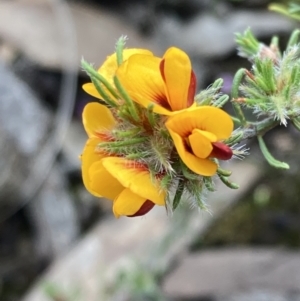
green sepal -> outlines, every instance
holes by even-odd
[[[104,148],[113,150],[114,148],[118,148],[126,146],[130,146],[146,142],[148,138],[146,137],[140,137],[136,138],[130,138],[132,139],[127,138],[126,140],[117,141],[101,142],[97,145],[101,148]]]
[[[172,209],[174,212],[180,203],[181,198],[185,187],[185,181],[183,179],[179,179],[178,181],[178,185],[173,199],[172,205]]]
[[[203,182],[205,186],[208,191],[213,192],[215,191],[215,187],[213,182],[212,177],[203,177]]]
[[[133,153],[125,155],[125,159],[126,158],[130,160],[136,160],[143,159],[149,157],[149,152],[137,152]],[[122,151],[121,153],[123,153]]]
[[[149,122],[152,128],[155,128],[157,125],[157,119],[158,119],[156,114],[153,112],[154,106],[154,104],[150,103],[152,104],[149,104],[146,110],[146,115],[147,119]]]
[[[107,89],[115,98],[115,99],[119,99],[119,96],[112,85],[99,73],[94,69],[92,65],[88,63],[83,59],[82,58],[81,64],[83,69],[84,69],[91,79],[91,81],[93,77],[95,79],[104,85]],[[114,106],[116,106],[115,100],[114,102]]]
[[[236,125],[240,125],[240,120],[239,119],[235,117],[230,115],[230,116],[232,120]]]
[[[219,177],[222,182],[228,187],[232,189],[238,189],[239,187],[239,185],[233,182],[229,181],[228,177],[224,176],[223,176],[220,174],[218,174]]]
[[[291,77],[290,80],[290,84],[294,86],[295,85],[299,86],[300,78],[300,69],[298,65],[296,65],[292,67]]]
[[[227,139],[223,141],[226,145],[230,146],[238,143],[242,141],[240,140],[243,140],[244,136],[244,131],[242,130],[235,130],[237,131],[233,132],[231,136]]]
[[[141,129],[137,127],[134,127],[126,130],[122,129],[115,129],[112,131],[112,135],[118,140],[121,138],[133,137],[141,133]]]
[[[278,48],[279,46],[279,40],[278,36],[273,36],[271,39],[270,47],[274,47]]]
[[[99,102],[103,104],[105,104],[111,107],[116,107],[116,103],[115,102],[106,92],[101,86],[101,84],[96,78],[92,77],[90,77],[91,80],[97,91],[103,99],[104,100]]]
[[[297,130],[300,131],[300,117],[297,117],[292,119],[292,123]]]
[[[171,183],[172,183],[172,176],[168,174],[166,174],[161,178],[160,183],[160,185],[162,189],[162,190],[169,191]]]
[[[300,35],[300,31],[299,29],[295,29],[292,33],[290,37],[287,45],[287,49],[298,44],[299,42]]]
[[[174,168],[171,162],[170,163],[169,152],[170,146],[167,141],[166,141],[160,136],[152,136],[149,141],[150,141],[150,145],[152,156],[156,159],[154,160],[156,163],[154,169],[155,169],[159,172],[161,168],[159,165],[163,166],[166,172],[171,173],[175,170],[172,169]]]
[[[235,101],[234,100],[238,98],[239,94],[239,89],[242,81],[245,75],[246,69],[240,68],[236,73],[233,80],[232,89],[231,91],[232,103],[234,110],[237,116],[240,121],[240,123],[242,126],[246,126],[247,122],[243,112],[241,108],[240,104]]]
[[[220,79],[215,80],[207,89],[203,90],[195,96],[195,100],[194,100],[197,104],[199,106],[213,105],[214,102],[219,92],[222,87],[223,83],[223,79],[222,78],[218,78]]]
[[[263,136],[258,135],[257,138],[258,138],[259,146],[265,158],[270,165],[276,168],[283,169],[289,169],[289,165],[287,163],[276,160],[271,154],[267,148],[267,147],[262,137]]]
[[[239,33],[236,34],[236,38],[235,39],[238,46],[239,55],[243,57],[245,57],[249,59],[253,58],[259,51],[260,47],[260,43],[259,42],[252,33],[250,29],[248,28],[249,29],[245,30],[243,34]]]
[[[268,94],[276,92],[277,89],[275,76],[274,71],[274,64],[272,60],[268,58],[264,59],[259,59],[258,57],[255,61],[254,68],[253,67],[255,78],[255,82],[259,88],[260,88]]]
[[[205,201],[204,202],[203,190],[204,182],[202,177],[202,180],[193,180],[187,181],[185,187],[187,191],[190,195],[192,197],[191,201],[193,205],[196,205],[199,209],[203,210],[207,210],[207,207]]]
[[[186,178],[187,180],[191,180],[191,181],[195,180],[199,180],[199,175],[193,172],[180,160],[180,163],[181,171],[185,179]]]
[[[217,171],[218,174],[225,177],[229,177],[232,173],[231,171],[223,169],[219,167]]]
[[[223,84],[223,79],[221,78],[219,78],[215,80],[211,87],[213,89],[215,90],[213,91],[218,91],[222,88]]]
[[[117,64],[119,67],[123,62],[123,52],[127,39],[127,37],[122,35],[118,40],[115,47],[116,50]]]
[[[136,121],[140,121],[140,117],[138,113],[138,110],[136,105],[130,97],[127,92],[122,85],[117,76],[114,76],[113,80],[114,80],[115,85],[122,98],[125,102],[127,106],[130,117],[131,117]]]
[[[224,94],[225,95],[220,96],[218,99],[213,102],[213,106],[216,107],[221,108],[226,104],[229,99],[229,96]]]

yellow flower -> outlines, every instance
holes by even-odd
[[[226,145],[219,141],[229,137],[233,129],[233,122],[229,115],[225,112],[215,107],[205,106],[200,107],[192,107],[169,117],[165,124],[173,140],[178,153],[182,160],[187,166],[189,168],[196,173],[205,176],[211,176],[216,173],[217,168],[217,164],[209,158],[215,158],[223,160],[229,160],[232,156],[232,150]]]
[[[116,217],[123,215],[130,216],[138,216],[143,215],[153,208],[154,205],[165,205],[165,193],[161,192],[158,185],[158,181],[154,182],[146,166],[133,161],[117,157],[106,157],[95,163],[91,166],[89,170],[90,184],[92,189],[100,195],[109,199],[113,200],[113,211]]]
[[[85,108],[83,112],[83,123],[89,138],[85,146],[81,157],[82,163],[82,174],[84,185],[90,193],[98,197],[104,197],[113,200],[113,211],[116,217],[123,215],[132,216],[138,216],[146,213],[153,208],[154,204],[161,205],[165,205],[165,193],[159,190],[159,179],[153,180],[148,169],[145,165],[108,154],[100,150],[98,146],[100,142],[111,141],[111,137],[110,132],[117,122],[108,108],[97,103],[89,103]]]
[[[117,62],[117,58],[116,53],[113,54],[109,56],[108,56],[102,66],[98,69],[98,73],[100,73],[109,83],[112,87],[114,87],[114,83],[113,78],[118,67]],[[151,51],[144,49],[137,49],[134,48],[130,49],[124,49],[123,52],[123,60],[125,61],[131,56],[135,54],[141,54],[147,56],[151,56],[153,55]],[[102,98],[99,94],[93,83],[87,83],[83,85],[83,87],[84,91],[93,96],[99,99],[103,99]],[[108,90],[107,93],[109,93]],[[112,94],[111,97],[113,97]]]
[[[83,152],[81,156],[82,166],[82,171],[83,181],[85,186],[90,193],[96,196],[101,196],[92,187],[90,182],[89,171],[90,168],[93,163],[98,161],[107,156],[105,152],[99,150],[98,145],[102,142],[109,140],[109,131],[115,126],[116,122],[112,114],[108,108],[104,106],[97,103],[90,103],[85,106],[82,114],[84,127],[89,137],[85,145]]]
[[[194,103],[194,99],[196,84],[196,78],[192,68],[190,60],[187,54],[178,48],[172,47],[167,50],[162,58],[146,54],[133,54],[118,68],[116,74],[122,85],[133,100],[147,108],[150,104],[154,104],[154,112],[165,115],[172,115],[172,113],[189,107]]]

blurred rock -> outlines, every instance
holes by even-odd
[[[249,291],[239,292],[233,293],[228,296],[222,296],[215,299],[215,301],[300,301],[300,292],[291,292],[283,293],[265,290],[251,290],[253,291]]]
[[[12,45],[28,56],[29,59],[46,68],[57,69],[71,68],[74,70],[80,69],[80,60],[82,56],[88,61],[100,65],[108,55],[114,51],[115,44],[118,38],[122,35],[127,35],[129,38],[127,46],[134,47],[148,48],[154,50],[155,46],[151,41],[142,39],[137,33],[135,29],[128,26],[113,14],[96,7],[70,2],[68,7],[65,1],[56,2],[47,0],[39,1],[26,0],[20,1],[0,1],[0,38]],[[11,16],[14,16],[14,22],[11,21]]]
[[[282,300],[293,300],[291,299],[282,299],[282,296],[286,295],[290,292],[300,295],[300,259],[299,252],[285,251],[277,249],[237,249],[228,249],[208,250],[198,253],[191,254],[183,260],[180,264],[167,278],[164,284],[164,290],[167,296],[172,300],[177,300],[186,299],[194,297],[201,298],[209,295],[212,299],[234,301]],[[258,293],[260,290],[264,290],[270,292],[268,294]],[[244,292],[253,290],[257,293],[249,294]],[[265,296],[278,296],[269,299]]]
[[[81,121],[73,120],[71,123],[67,133],[63,142],[62,148],[61,152],[64,157],[64,161],[67,166],[66,165],[67,170],[72,170],[76,169],[79,170],[81,166],[81,162],[79,158],[82,152],[87,139],[87,135],[85,132],[82,124]]]
[[[1,158],[0,165],[1,169],[0,180],[0,221],[9,217],[30,201],[29,209],[31,216],[31,221],[36,230],[36,237],[39,244],[40,255],[50,258],[59,254],[68,248],[79,232],[75,209],[64,182],[62,171],[56,167],[47,180],[52,163],[55,159],[57,148],[56,142],[59,138],[52,134],[53,124],[58,120],[41,103],[31,90],[6,67],[0,64],[0,152]],[[34,199],[34,194],[39,192]]]
[[[5,63],[9,64],[13,62],[16,59],[17,55],[17,51],[12,46],[7,43],[2,42],[2,44],[0,41],[0,60]]]
[[[79,226],[77,214],[74,202],[66,188],[67,186],[66,181],[57,163],[52,169],[49,175],[36,196],[28,204],[27,209],[34,231],[35,243],[37,254],[43,258],[49,259],[60,255],[68,250],[79,234]]]
[[[234,40],[234,34],[238,32],[244,32],[249,26],[258,38],[265,38],[274,35],[290,33],[295,27],[291,21],[277,14],[265,11],[254,11],[240,10],[238,11],[229,11],[227,14],[219,16],[211,14],[201,14],[189,22],[184,23],[172,16],[165,16],[162,21],[157,34],[158,43],[165,48],[171,45],[175,45],[183,49],[190,54],[208,58],[214,58],[223,57],[234,51],[236,47]]]
[[[51,117],[42,106],[39,101],[34,95],[33,92],[18,79],[5,67],[0,62],[0,94],[1,92],[0,104],[1,108],[0,113],[0,123],[1,139],[0,149],[1,157],[6,159],[1,161],[1,175],[0,179],[1,187],[0,192],[2,204],[8,198],[10,202],[17,201],[19,197],[23,194],[23,189],[29,174],[31,160],[35,159],[46,138],[45,133],[50,130],[51,122]]]

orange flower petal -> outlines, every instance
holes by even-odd
[[[97,162],[102,159],[105,155],[100,153],[96,153],[96,150],[97,146],[101,141],[100,139],[96,138],[90,138],[85,145],[81,158],[82,166],[82,176],[84,185],[89,192],[94,195],[99,197],[100,196],[98,192],[92,188],[91,184],[92,180],[89,174],[89,170],[94,163]]]
[[[198,129],[204,131],[210,132],[214,134],[218,140],[220,140],[228,138],[232,132],[233,128],[233,122],[229,115],[224,111],[218,108],[209,106],[205,106],[195,107],[194,106],[190,108],[178,113],[171,116],[166,123],[166,127],[177,133],[182,137],[186,137],[191,134],[194,129]]]
[[[135,217],[144,215],[150,211],[155,205],[152,201],[146,200],[144,203],[136,213],[132,215],[128,215],[128,217]]]
[[[169,131],[173,140],[178,153],[183,162],[187,165],[187,167],[196,173],[200,175],[207,176],[211,176],[215,174],[217,169],[217,164],[208,159],[205,159],[199,158],[192,154],[187,150],[184,142],[182,138],[178,134],[173,131],[169,129]]]
[[[117,62],[117,58],[116,53],[111,54],[113,55],[108,56],[104,63],[102,64],[98,70],[98,72],[102,74],[105,78],[113,84],[113,77],[118,67]],[[137,54],[148,55],[152,55],[154,54],[150,51],[146,49],[132,48],[128,49],[124,49],[123,52],[123,61],[127,61],[130,56]]]
[[[116,74],[125,89],[132,99],[145,107],[152,103],[158,105],[154,107],[154,112],[156,112],[156,107],[161,106],[160,110],[165,113],[170,114],[170,108],[165,94],[164,87],[165,85],[161,76],[159,68],[159,64],[161,59],[157,57],[148,55],[137,55],[132,56],[119,67]]]
[[[191,101],[189,99],[190,95],[189,91],[191,82],[192,68],[190,60],[187,54],[181,50],[174,47],[170,47],[164,55],[161,68],[162,76],[165,82],[165,93],[167,96],[169,104],[172,109],[172,111],[176,111],[184,109],[191,105]],[[195,83],[193,80],[193,85],[192,89],[195,90]],[[195,77],[192,78],[195,80]]]
[[[107,57],[103,64],[99,67],[98,72],[99,73],[109,82],[112,87],[114,87],[114,83],[113,78],[118,67],[116,53],[113,54]],[[151,51],[144,49],[139,49],[133,48],[131,49],[124,49],[123,52],[123,61],[127,60],[129,57],[135,54],[153,55]],[[99,99],[103,99],[102,98],[95,87],[92,83],[87,83],[82,86],[83,90],[90,95]],[[114,100],[114,98],[110,93],[109,91],[105,91],[110,95]]]
[[[146,201],[146,199],[134,193],[128,188],[122,191],[115,200],[113,204],[113,210],[115,217],[119,217],[123,215],[128,216],[134,215],[143,205]]]
[[[101,99],[102,99],[102,98],[95,87],[93,83],[87,83],[82,86],[82,87],[85,92],[90,95],[96,98]]]
[[[103,167],[102,160],[95,163],[90,167],[89,172],[90,184],[90,188],[100,196],[113,200],[124,190],[124,186]]]
[[[83,122],[84,127],[89,137],[97,137],[97,133],[107,130],[111,129],[115,124],[116,123],[114,118],[110,110],[106,107],[105,106],[98,103],[92,102],[94,103],[88,103],[85,107],[82,114]]]
[[[216,141],[216,137],[214,134],[196,129],[194,129],[192,133],[188,138],[191,148],[193,152],[198,158],[202,158],[204,159],[208,157],[212,151],[213,149],[212,142]]]
[[[157,182],[155,183],[150,174],[148,170],[143,166],[135,162],[121,158],[114,157],[110,157],[102,160],[104,166],[123,186],[128,188],[135,194],[145,199],[148,199],[157,205],[165,205],[165,192],[161,191],[159,186]]]

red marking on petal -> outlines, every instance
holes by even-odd
[[[141,172],[145,171],[149,172],[149,170],[148,166],[140,162],[139,162],[132,160],[127,160],[123,162],[120,164],[124,167],[123,168],[137,169],[136,170]]]
[[[169,104],[165,95],[156,95],[156,97],[152,100],[155,100],[153,101],[166,109],[170,110],[171,112],[171,108]]]
[[[139,210],[133,215],[129,215],[128,217],[135,217],[144,215],[150,211],[154,206],[155,205],[152,201],[148,200],[146,200]]]
[[[233,153],[230,147],[223,143],[219,142],[214,142],[213,144],[212,142],[213,148],[213,149],[209,157],[218,158],[216,159],[224,160],[228,160],[232,157]]]
[[[115,140],[109,132],[105,132],[103,131],[101,132],[96,132],[94,133],[96,137],[100,139],[101,141],[106,142],[114,141]]]
[[[187,106],[188,107],[190,107],[194,102],[194,98],[196,89],[197,81],[195,73],[194,73],[192,69],[191,74],[191,78],[189,87],[188,91]]]
[[[170,105],[167,99],[167,96],[165,95],[156,95],[155,99],[154,100],[156,103],[160,105],[166,109],[171,111],[172,110]],[[165,83],[165,75],[164,71],[165,59],[162,59],[159,66],[160,72],[163,80]]]
[[[165,82],[165,75],[164,71],[165,59],[162,59],[159,66],[160,72],[164,82]]]

